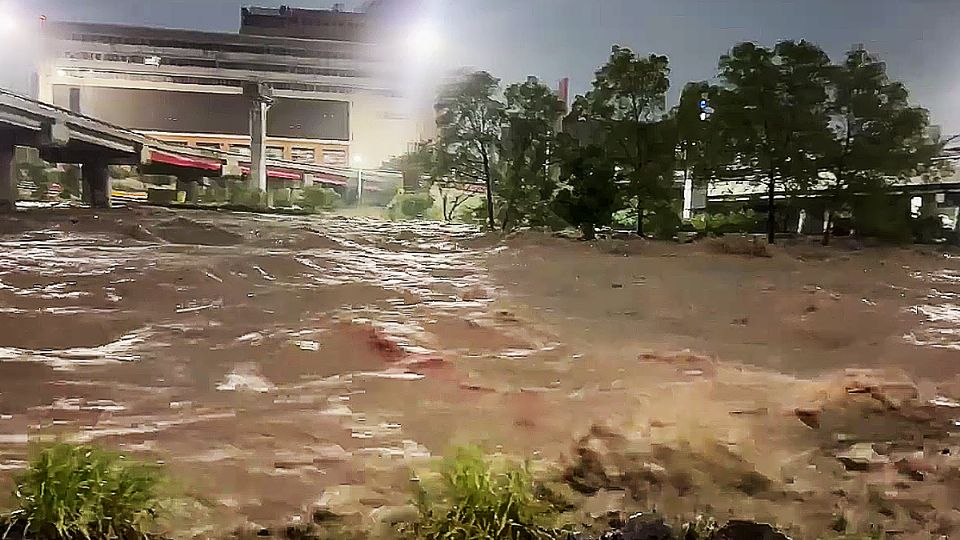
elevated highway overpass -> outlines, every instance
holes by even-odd
[[[179,146],[164,142],[122,127],[0,89],[0,211],[13,211],[18,197],[17,173],[14,169],[15,146],[35,147],[43,160],[53,163],[77,164],[81,166],[84,200],[93,207],[109,207],[111,194],[108,165],[130,165],[147,167],[153,172],[173,175],[183,182],[197,181],[203,177],[236,176],[250,173],[250,157],[215,150]],[[346,184],[349,170],[282,160],[266,159],[267,177],[337,186]]]

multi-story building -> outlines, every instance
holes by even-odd
[[[419,137],[417,115],[411,113],[391,74],[374,35],[374,25],[387,24],[398,15],[392,0],[375,0],[362,12],[345,12],[339,5],[329,10],[243,8],[240,32],[235,34],[159,28],[47,21],[44,26],[46,52],[38,73],[39,99],[174,143],[244,153],[249,152],[249,106],[242,93],[244,84],[255,80],[272,87],[276,99],[267,116],[267,157],[344,167],[359,164],[370,168],[406,151]]]

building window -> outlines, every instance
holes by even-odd
[[[196,147],[204,149],[221,150],[221,144],[214,142],[197,142]]]
[[[312,148],[303,148],[293,147],[291,153],[292,161],[300,163],[316,163],[316,150]]]
[[[251,157],[251,151],[249,145],[230,145],[229,150],[230,152],[240,154],[246,157]]]
[[[346,150],[337,150],[325,149],[323,152],[323,164],[328,165],[336,165],[343,166],[347,164],[347,155]]]
[[[267,146],[265,155],[268,159],[272,159],[281,160],[284,158],[284,147]]]

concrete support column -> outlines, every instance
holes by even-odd
[[[939,206],[937,200],[937,195],[932,193],[928,193],[921,196],[921,202],[920,213],[921,217],[931,217],[939,215]]]
[[[185,202],[191,203],[195,203],[198,201],[199,187],[199,179],[192,177],[177,177],[176,188],[177,191],[183,191],[185,194]]]
[[[822,234],[825,225],[824,216],[824,212],[818,207],[811,206],[802,209],[801,212],[803,216],[802,226],[798,232],[802,234]]]
[[[251,139],[251,161],[248,188],[255,190],[263,191],[267,190],[266,149],[267,112],[274,100],[272,88],[268,85],[258,82],[249,82],[244,84],[243,92],[250,105],[249,120],[249,132]]]
[[[0,140],[0,213],[8,212],[12,212],[16,210],[16,203],[19,194],[16,175],[14,168],[15,147],[12,142],[4,140]]]
[[[105,161],[94,160],[83,163],[81,168],[82,176],[82,183],[83,201],[95,208],[110,208],[112,188],[108,165]]]
[[[254,100],[251,105],[250,114],[251,156],[251,163],[249,179],[251,189],[263,191],[267,190],[266,151],[266,125],[268,104],[261,100]]]

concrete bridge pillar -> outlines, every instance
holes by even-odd
[[[260,101],[254,101],[251,107],[250,116],[251,149],[250,188],[265,192],[267,188],[266,147],[266,130],[267,104]]]
[[[198,202],[199,187],[200,181],[199,177],[182,177],[178,176],[176,183],[176,190],[185,192],[185,202],[192,203]]]
[[[250,109],[249,128],[251,139],[251,161],[249,179],[249,188],[261,191],[267,191],[266,144],[267,113],[274,100],[272,89],[267,85],[260,83],[249,83],[244,86],[244,94],[250,102]]]
[[[0,140],[0,213],[15,211],[19,193],[17,185],[16,171],[14,171],[14,165],[15,147],[12,142]]]
[[[930,217],[939,215],[939,207],[937,199],[937,194],[931,193],[926,193],[921,196],[921,202],[920,213],[921,217]]]
[[[82,177],[82,196],[84,202],[95,208],[110,208],[112,191],[111,180],[109,174],[109,168],[107,163],[99,160],[92,160],[83,163],[81,167]]]

